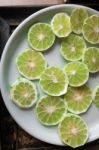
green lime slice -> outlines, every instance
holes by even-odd
[[[47,94],[53,96],[59,96],[64,94],[65,93],[66,93],[68,85],[68,79],[66,75],[60,68],[52,66],[52,67],[47,68],[42,74],[40,80],[40,85],[43,91]]]
[[[97,108],[99,108],[99,84],[94,91],[94,102]]]
[[[69,80],[69,85],[71,86],[78,87],[84,84],[88,81],[89,76],[89,72],[87,67],[84,63],[80,62],[72,62],[68,63],[65,67],[65,71],[68,76]]]
[[[87,49],[84,54],[83,61],[87,66],[89,70],[89,72],[94,73],[98,72],[99,70],[99,48],[91,47],[87,48]]]
[[[70,18],[66,13],[62,12],[58,13],[52,18],[51,25],[53,31],[56,36],[61,38],[62,37],[67,37],[71,32],[71,27]]]
[[[35,85],[30,81],[24,78],[18,78],[12,86],[10,92],[11,98],[14,103],[18,106],[22,108],[29,108],[35,104],[37,100],[37,93]]]
[[[76,148],[85,144],[88,138],[88,129],[87,125],[83,119],[79,116],[77,115],[70,114],[66,115],[66,116],[59,125],[59,134],[61,139],[63,143],[73,148]]]
[[[35,50],[28,49],[27,50],[21,53],[16,59],[16,65],[18,69],[18,70],[20,73],[22,75],[28,79],[30,80],[39,79],[40,77],[40,76],[47,66],[47,63],[43,55],[39,52],[33,51]]]
[[[49,24],[43,23],[37,23],[33,25],[32,25],[29,30],[28,35],[28,42],[30,46],[34,49],[38,51],[44,51],[50,48],[53,44],[55,40],[55,36],[54,33],[53,33],[51,28]]]
[[[45,125],[49,126],[56,125],[63,119],[67,111],[67,107],[65,101],[64,101],[59,97],[46,96],[44,97],[40,100],[38,102],[36,106],[36,111],[37,117],[42,124]]]
[[[99,15],[93,15],[89,17],[85,20],[83,27],[83,35],[86,40],[90,43],[95,44],[99,43]]]
[[[61,48],[61,50],[60,50],[63,57],[67,60],[72,61],[76,61],[82,59],[83,54],[86,48],[86,44],[83,38],[80,36],[74,34],[70,34],[69,36],[64,39],[63,40]]]
[[[87,10],[82,8],[76,8],[78,9],[74,9],[71,14],[71,18],[70,19],[73,32],[77,34],[81,34],[82,32],[82,30],[83,24],[85,20],[88,16]]]
[[[92,102],[92,91],[88,86],[84,85],[85,86],[77,87],[69,87],[67,91],[67,93],[66,93],[64,98],[67,103],[68,109],[71,113],[78,114],[80,114],[86,112],[90,106]]]

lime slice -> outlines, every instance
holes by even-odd
[[[74,9],[72,12],[71,17],[70,19],[73,32],[77,34],[81,34],[82,32],[82,30],[83,24],[85,20],[88,16],[88,14],[86,10],[82,8],[76,8],[78,9]]]
[[[89,17],[85,20],[83,27],[83,35],[86,40],[90,43],[95,44],[99,43],[99,15],[93,15]]]
[[[63,40],[61,48],[61,53],[63,57],[67,60],[72,61],[76,61],[82,59],[83,54],[86,48],[86,44],[83,38],[79,36],[74,34],[70,34],[68,37]]]
[[[37,79],[39,79],[41,74],[45,69],[47,67],[47,63],[43,55],[39,52],[34,51],[30,49],[29,49],[25,51],[20,55],[16,58],[16,64],[19,71],[21,75],[22,75],[28,79],[32,80]]]
[[[52,18],[51,25],[53,31],[57,37],[67,37],[71,32],[71,27],[70,18],[66,13],[62,12],[60,13],[58,13]]]
[[[94,73],[98,72],[99,70],[99,48],[91,47],[87,48],[87,49],[84,54],[83,61],[87,66],[89,70],[89,72]]]
[[[66,75],[60,68],[52,66],[52,67],[47,68],[42,74],[40,80],[40,84],[43,91],[47,94],[53,96],[59,96],[64,94],[65,93],[66,93],[68,85],[68,79]]]
[[[90,88],[85,85],[81,87],[69,87],[66,94],[65,95],[64,99],[66,100],[68,108],[69,111],[75,114],[80,114],[86,112],[90,106],[92,102],[92,92]]]
[[[22,108],[29,108],[34,105],[37,100],[37,92],[35,86],[32,82],[27,80],[27,79],[22,78],[18,78],[14,84],[12,86],[10,92],[12,101],[18,106]]]
[[[75,148],[81,146],[85,144],[88,138],[88,129],[87,125],[83,119],[79,116],[77,115],[70,114],[66,115],[66,116],[59,125],[59,134],[61,139],[63,143],[73,148]]]
[[[98,85],[94,91],[94,102],[97,108],[99,108],[99,87]]]
[[[76,87],[78,87],[86,83],[89,77],[89,72],[87,67],[84,63],[80,62],[72,62],[68,63],[65,67],[65,71],[68,76],[69,80],[69,85]]]
[[[49,25],[45,23],[37,23],[32,26],[31,27],[29,30],[28,35],[28,42],[30,46],[34,49],[38,51],[44,51],[50,48],[53,44],[55,40],[55,36],[54,33],[53,33],[51,28],[50,25]]]
[[[36,106],[36,111],[37,117],[42,124],[49,126],[56,125],[63,119],[65,114],[66,114],[67,110],[67,107],[65,102],[59,97],[45,96],[45,97],[38,101],[37,105]]]

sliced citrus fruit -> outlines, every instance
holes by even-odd
[[[76,87],[78,87],[86,83],[89,77],[89,72],[87,67],[84,63],[80,62],[72,62],[68,63],[65,67],[65,71],[68,76],[69,80],[69,85]]]
[[[84,54],[83,61],[87,66],[89,70],[89,72],[94,73],[98,72],[99,70],[99,48],[91,47],[87,48],[87,49]]]
[[[28,34],[28,42],[30,46],[34,49],[38,51],[44,51],[50,48],[53,44],[55,40],[55,36],[49,24],[43,23],[38,23],[34,24],[34,25],[30,27]]]
[[[77,34],[81,34],[82,33],[82,29],[84,21],[88,16],[88,14],[86,10],[87,9],[80,8],[76,8],[78,9],[74,9],[71,14],[71,18],[70,19],[73,32]]]
[[[47,67],[47,63],[43,55],[39,52],[33,51],[35,50],[28,49],[27,50],[21,53],[16,59],[16,64],[19,71],[21,75],[22,75],[28,79],[32,80],[37,79],[39,79],[41,74],[45,69]]]
[[[86,40],[90,43],[95,44],[99,43],[99,15],[93,15],[89,17],[85,20],[83,27],[83,35]]]
[[[12,86],[10,92],[12,101],[18,106],[22,108],[28,108],[32,106],[33,106],[33,103],[34,105],[37,99],[37,93],[35,85],[30,81],[24,78],[18,78],[14,84]]]
[[[83,38],[79,36],[74,34],[71,34],[63,40],[61,48],[61,53],[63,57],[67,60],[72,61],[76,61],[82,59],[83,54],[86,48],[86,44]]]
[[[99,108],[99,87],[98,85],[94,91],[94,102],[97,108]]]
[[[66,93],[68,85],[68,79],[66,75],[60,68],[52,66],[52,67],[47,68],[42,74],[40,80],[40,85],[43,91],[47,94],[53,96],[59,96],[64,94],[65,93]]]
[[[85,144],[88,138],[88,128],[86,123],[85,122],[80,116],[72,114],[67,114],[66,116],[59,125],[59,134],[61,139],[63,143],[73,148],[75,148],[81,146]]]
[[[62,12],[60,13],[58,13],[52,18],[51,25],[53,31],[57,37],[67,37],[71,32],[71,27],[70,18],[66,13]]]
[[[67,103],[68,109],[69,111],[75,114],[80,114],[86,112],[90,106],[92,102],[92,91],[88,86],[84,85],[85,86],[77,87],[69,87],[67,91],[67,93],[66,93],[64,98]]]
[[[46,96],[44,97],[40,100],[38,102],[36,106],[36,111],[37,117],[42,124],[50,126],[55,125],[57,125],[63,118],[67,111],[67,107],[65,101],[64,101],[59,97]]]

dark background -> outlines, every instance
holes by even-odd
[[[0,94],[0,136],[1,150],[72,150],[71,148],[67,147],[54,146],[40,141],[31,136],[24,131],[18,126],[10,115],[5,106],[2,99],[2,98]],[[14,8],[16,7],[10,8],[0,7],[0,47],[0,55],[2,54],[3,48],[6,42],[10,35],[21,21],[23,20],[31,14],[45,7],[41,6],[42,7],[36,7],[30,6],[32,7],[20,7]],[[67,3],[81,4],[82,5],[88,6],[95,9],[99,11],[99,0],[68,0]],[[99,140],[97,140],[96,141],[89,143],[84,146],[76,149],[79,150],[99,150]]]

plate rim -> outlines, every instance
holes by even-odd
[[[13,113],[8,107],[6,103],[5,96],[5,91],[2,85],[3,85],[3,78],[4,64],[3,66],[6,56],[6,54],[13,39],[16,35],[19,30],[25,25],[33,18],[41,14],[42,13],[55,9],[62,8],[70,7],[74,7],[74,8],[76,7],[85,8],[90,11],[95,11],[93,12],[99,13],[98,11],[89,7],[76,4],[63,4],[59,5],[56,5],[45,8],[42,9],[32,14],[21,22],[11,35],[8,40],[3,50],[3,52],[1,56],[0,71],[0,85],[2,98],[7,109],[10,114],[14,120],[22,129],[33,137],[39,140],[50,144],[56,145],[59,145],[53,142],[53,143],[48,141],[46,138],[46,140],[44,139],[45,140],[41,139],[37,134],[36,136],[34,135],[24,127],[23,126],[16,118],[16,117]],[[94,137],[89,141],[87,143],[91,142],[99,138],[99,134],[96,133]],[[62,145],[58,144],[60,145],[58,146],[64,146],[64,144],[60,144]]]

